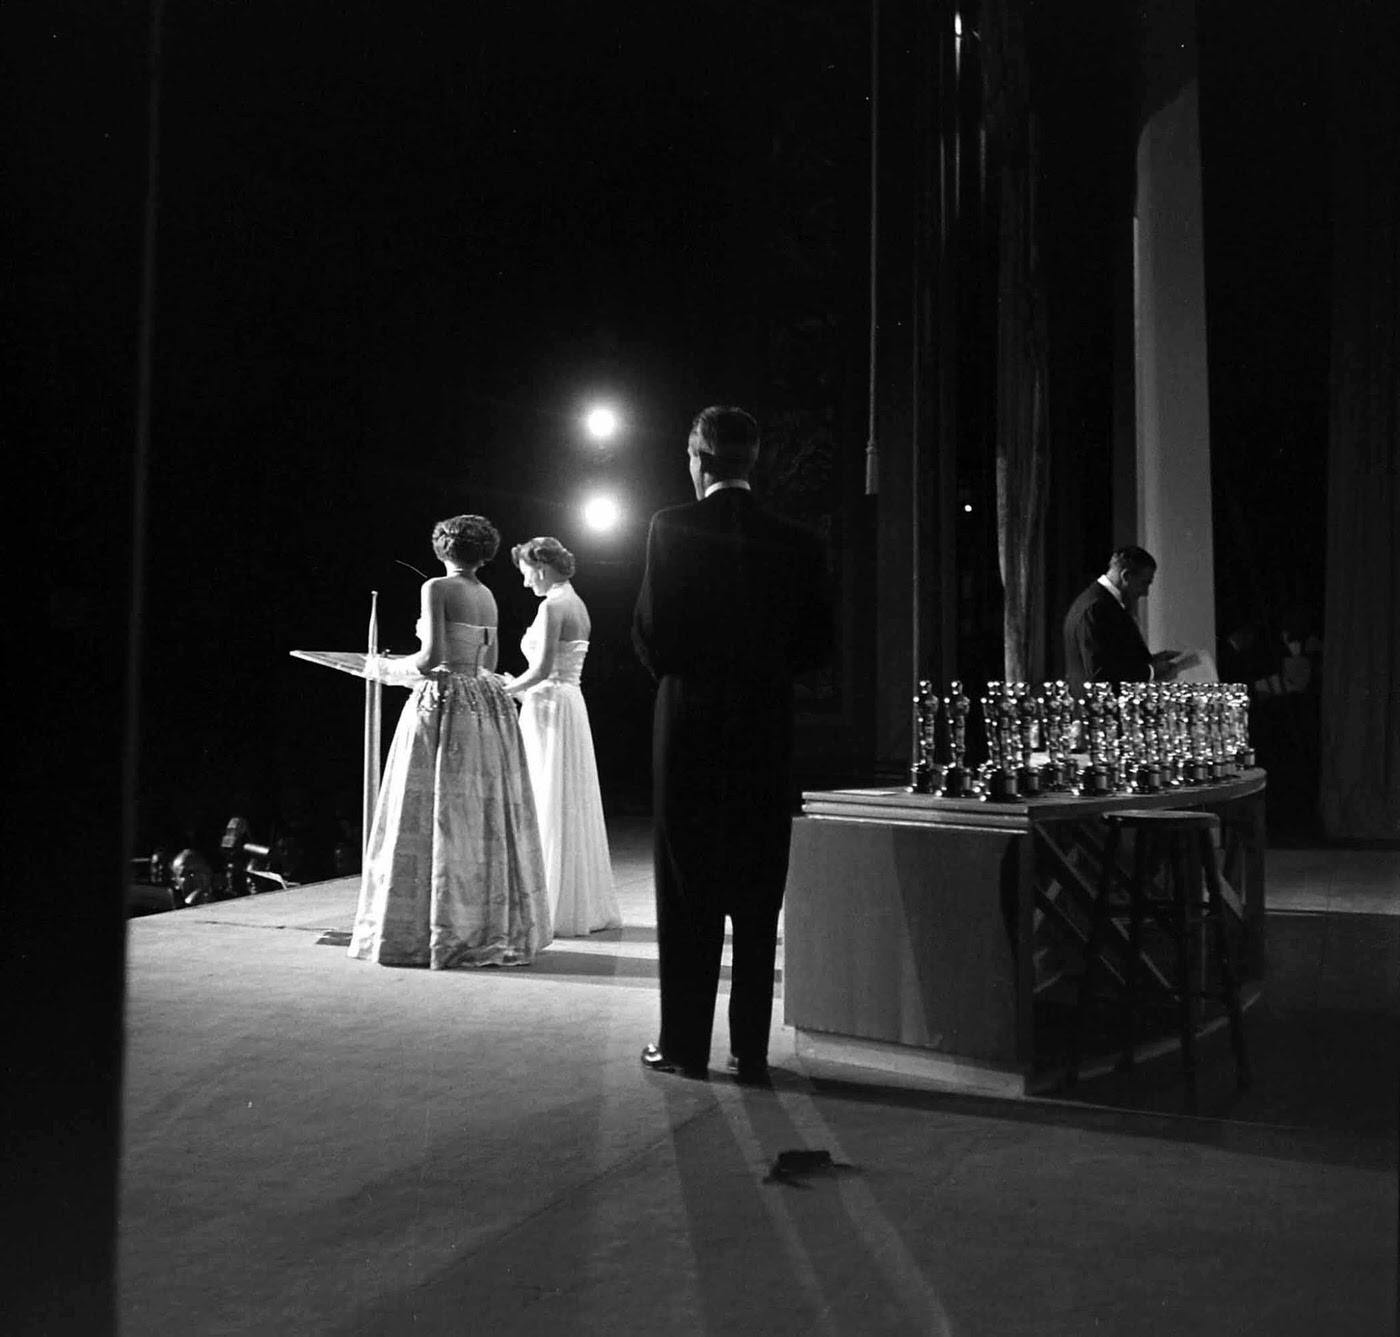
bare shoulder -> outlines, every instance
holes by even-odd
[[[497,605],[491,590],[480,582],[465,582],[456,576],[444,576],[425,583],[425,597],[430,597],[434,607],[440,607],[447,620],[485,626],[495,626],[497,618]]]
[[[561,606],[560,634],[564,639],[575,640],[588,639],[591,632],[591,620],[586,603],[580,595],[571,586],[570,597]]]
[[[486,626],[495,626],[497,621],[497,604],[493,593],[486,585],[478,583],[469,588],[471,615],[467,620]]]

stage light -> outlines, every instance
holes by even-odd
[[[591,438],[600,441],[611,439],[617,432],[619,424],[618,416],[610,407],[599,405],[589,410],[584,419],[584,425]]]
[[[614,530],[620,522],[622,517],[621,509],[613,498],[600,495],[589,499],[583,506],[582,514],[585,525],[595,533],[605,533]]]

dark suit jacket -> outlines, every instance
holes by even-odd
[[[781,899],[791,818],[790,785],[794,677],[825,662],[832,642],[832,619],[825,546],[814,533],[763,510],[750,491],[725,488],[704,500],[660,511],[651,520],[644,580],[635,609],[633,635],[636,651],[658,683],[653,738],[653,797],[659,844],[667,850],[676,894],[728,908],[735,896]]]
[[[1087,682],[1109,682],[1116,686],[1124,681],[1146,681],[1152,678],[1151,654],[1134,619],[1108,590],[1096,580],[1076,598],[1066,615],[1063,626],[1067,684],[1075,695],[1082,696]]]

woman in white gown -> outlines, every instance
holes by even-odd
[[[551,919],[557,936],[580,936],[622,924],[614,887],[590,724],[580,682],[591,626],[588,609],[571,584],[575,559],[555,538],[539,537],[511,549],[525,585],[542,600],[537,616],[521,642],[528,665],[524,673],[506,680],[505,691],[521,698],[520,723],[542,839]]]
[[[494,597],[477,577],[478,568],[495,554],[500,536],[483,516],[457,516],[436,525],[432,544],[446,574],[422,585],[417,655],[372,658],[366,676],[411,688],[388,755],[365,858],[359,902],[349,955],[387,965],[470,966],[528,964],[552,937],[539,832],[516,713],[497,673],[497,612]]]

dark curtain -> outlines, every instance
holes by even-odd
[[[1355,2],[1343,9],[1336,68],[1333,313],[1320,805],[1326,834],[1345,839],[1400,839],[1400,489],[1397,485],[1400,419],[1400,110],[1396,92],[1397,22],[1392,7]]]
[[[1039,682],[1045,672],[1044,601],[1044,531],[1049,465],[1046,413],[1047,349],[1044,291],[1036,224],[1037,127],[1032,113],[1024,0],[989,0],[983,14],[986,119],[990,160],[998,181],[996,463],[998,550],[1004,593],[1004,671],[1008,681]]]

